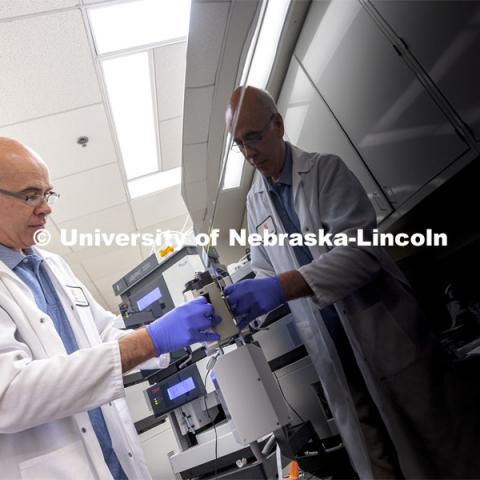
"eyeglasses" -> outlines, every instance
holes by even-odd
[[[262,140],[264,135],[271,123],[275,116],[275,114],[273,114],[263,128],[257,132],[253,132],[249,134],[242,140],[234,141],[231,147],[231,150],[237,153],[243,152],[248,147],[255,147],[256,144]]]
[[[40,206],[44,201],[50,206],[56,202],[60,196],[58,193],[51,191],[43,194],[39,193],[28,195],[20,193],[12,192],[6,190],[0,189],[0,194],[3,194],[21,200],[31,207],[36,207]]]

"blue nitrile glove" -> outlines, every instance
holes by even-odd
[[[211,304],[207,302],[206,297],[199,297],[178,307],[146,326],[146,329],[152,340],[157,355],[169,352],[173,352],[197,342],[209,341],[208,342],[219,340],[220,336],[208,330],[212,327],[216,325],[222,321],[220,317],[214,314],[214,310]]]
[[[283,291],[279,281],[277,277],[267,277],[269,278],[251,279],[244,280],[236,284],[227,286],[224,290],[224,294],[237,321],[238,328],[242,329],[251,321],[261,315],[269,312],[285,302]]]

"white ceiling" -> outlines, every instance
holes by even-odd
[[[74,6],[79,4],[79,0],[4,0],[0,0],[0,19],[5,19],[10,18],[58,9]]]
[[[100,166],[117,162],[115,150],[103,104],[98,104],[72,110],[66,113],[48,115],[37,119],[26,121],[7,127],[1,127],[1,134],[18,139],[34,148],[47,161],[53,180],[76,174],[86,170],[94,169]],[[83,148],[75,143],[79,135],[89,136],[90,141],[87,147]]]
[[[65,247],[60,242],[60,228],[88,233],[98,229],[107,233],[153,232],[157,229],[180,230],[188,217],[179,186],[131,200],[126,187],[125,176],[109,117],[109,111],[94,50],[89,38],[85,12],[86,5],[96,3],[108,4],[111,0],[0,0],[0,56],[2,65],[0,79],[0,135],[16,138],[37,151],[48,164],[54,188],[62,195],[48,224],[53,237],[48,249],[64,256],[80,279],[103,306],[117,312],[120,299],[114,296],[111,285],[150,254],[150,248],[138,246],[128,247]],[[170,169],[181,165],[186,42],[156,47],[153,52],[159,124],[159,139],[163,169]],[[79,136],[87,136],[90,140],[85,148],[76,143]]]
[[[216,77],[218,70],[218,59],[222,53],[224,35],[227,27],[231,6],[231,2],[227,1],[221,2],[216,1],[212,2],[205,1],[200,5],[193,5],[194,15],[191,22],[189,35],[196,40],[188,45],[189,53],[189,70],[195,72],[195,76],[187,81],[187,87],[194,87],[212,85],[215,83]]]
[[[162,169],[167,170],[181,166],[182,150],[182,138],[183,118],[179,116],[171,119],[161,121],[159,126]]]
[[[54,188],[60,192],[62,196],[61,200],[55,207],[53,218],[56,222],[61,222],[92,214],[98,210],[102,210],[126,201],[126,195],[123,188],[119,165],[115,163],[86,171],[60,179],[55,181]],[[98,224],[97,228],[102,228]]]
[[[175,44],[167,45],[154,49],[155,77],[157,88],[157,101],[158,115],[160,121],[173,118],[178,117],[183,115],[183,104],[186,62],[186,42],[183,42]]]
[[[204,0],[192,3],[188,50],[184,113],[182,191],[197,232],[207,232],[213,226],[222,230],[241,226],[245,208],[245,197],[250,181],[246,178],[242,188],[229,190],[223,193],[221,201],[217,203],[217,194],[221,174],[223,153],[225,141],[225,107],[232,92],[239,82],[247,53],[260,10],[261,2],[254,0],[248,2]],[[224,214],[222,218],[214,209],[220,204]]]
[[[94,66],[80,12],[77,8],[63,12],[38,15],[0,23],[0,34],[2,49],[2,74],[0,78],[0,125],[6,125],[74,109],[100,102],[101,97]]]

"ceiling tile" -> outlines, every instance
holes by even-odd
[[[55,182],[55,189],[62,195],[59,201],[55,206],[54,212],[52,215],[57,225],[70,220],[126,202],[126,195],[119,168],[117,164],[111,164],[106,166],[101,167],[60,179]]]
[[[192,224],[191,220],[186,213],[175,217],[169,218],[165,220],[141,229],[140,232],[150,233],[154,233],[158,230],[165,231],[167,230],[180,231],[185,228],[186,229],[191,228]]]
[[[95,284],[102,296],[105,300],[106,304],[106,308],[116,314],[119,314],[118,304],[121,303],[121,297],[115,295],[113,291],[112,285],[119,280],[122,276],[114,275],[109,275],[94,281]]]
[[[19,20],[0,23],[0,37],[2,41],[2,65],[0,79],[0,125],[6,125],[38,117],[69,110],[100,102],[101,97],[93,62],[80,10],[72,10],[53,14],[24,18]]]
[[[92,283],[90,278],[81,264],[70,262],[68,262],[69,265],[73,272],[75,276],[77,276],[80,281],[85,284],[90,283]]]
[[[50,234],[51,238],[48,244],[44,248],[47,250],[62,256],[68,254],[72,251],[69,247],[64,246],[61,242],[60,234],[59,230],[52,220],[48,218],[46,228]]]
[[[70,220],[59,224],[59,228],[69,231],[76,229],[80,232],[86,233],[93,232],[98,229],[106,233],[132,233],[136,228],[133,222],[132,215],[128,203],[124,203],[101,211],[94,212],[88,215]],[[73,251],[78,251],[90,247],[84,246],[72,246]]]
[[[68,263],[75,264],[83,264],[84,261],[103,255],[108,254],[111,250],[112,246],[107,246],[102,244],[101,246],[86,246],[80,249],[76,248],[70,253],[63,255],[63,257]]]
[[[68,112],[20,123],[7,127],[0,128],[0,135],[17,139],[32,148],[42,157],[49,167],[51,178],[54,179],[110,163],[117,160],[107,119],[103,105],[99,104]],[[79,136],[87,136],[90,140],[85,148],[76,143]]]
[[[188,213],[181,194],[180,185],[146,196],[137,198],[131,201],[132,208],[137,226],[140,229],[147,227],[168,219]]]
[[[171,218],[163,222],[158,223],[150,226],[141,230],[142,233],[149,233],[156,234],[159,232],[165,232],[169,230],[177,232],[182,232],[187,230],[192,227],[192,221],[188,215],[184,214],[177,217]],[[154,249],[159,249],[164,247],[164,245],[159,245],[154,248],[150,246],[142,246],[141,249],[144,259],[148,257],[152,253]]]
[[[182,135],[183,121],[182,117],[178,117],[178,118],[162,121],[159,126],[161,150],[161,158],[162,170],[167,170],[181,166],[182,152]]]
[[[154,51],[155,76],[157,96],[158,116],[160,121],[162,120],[180,116],[183,114],[183,105],[186,65],[186,42],[168,45],[157,48]]]
[[[117,280],[137,266],[142,261],[139,246],[119,247],[112,249],[107,253],[89,259],[82,262],[85,269],[93,281],[108,276],[114,275],[118,277]]]
[[[0,0],[0,19],[10,18],[22,15],[27,15],[57,9],[75,6],[79,4],[79,0],[34,0],[36,1],[29,0]]]
[[[213,85],[212,87],[194,88],[185,88],[185,103],[184,110],[189,115],[184,117],[183,138],[184,144],[203,143],[208,140],[209,127],[214,89]]]
[[[187,81],[187,86],[199,86],[210,85],[214,83],[223,42],[224,32],[230,7],[230,3],[204,3],[192,2],[192,8],[189,34],[196,40],[189,45],[188,52],[188,58],[189,72],[192,72]]]

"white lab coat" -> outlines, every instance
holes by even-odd
[[[150,479],[139,440],[125,403],[120,354],[117,339],[126,332],[113,327],[114,315],[104,310],[75,276],[67,264],[57,255],[37,250],[44,257],[46,266],[77,340],[79,350],[68,356],[51,319],[38,308],[31,291],[4,263],[0,261],[0,477],[9,480],[19,478],[34,480],[63,480],[68,478],[89,479],[112,479],[86,411],[101,406],[110,433],[114,449],[127,476],[131,479]],[[169,359],[165,356],[150,363],[151,368],[166,366]],[[78,299],[78,291],[70,287],[80,287],[85,297]],[[77,292],[76,299],[71,292]]]
[[[465,443],[461,425],[452,420],[449,399],[443,392],[449,376],[442,373],[432,374],[438,359],[442,359],[405,278],[387,254],[380,248],[348,246],[331,248],[309,247],[314,259],[312,263],[299,268],[293,249],[288,246],[258,246],[251,249],[252,267],[258,276],[269,276],[298,268],[316,296],[289,302],[299,332],[316,368],[345,445],[356,470],[362,479],[373,478],[372,469],[357,415],[336,350],[318,310],[333,303],[340,317],[369,390],[377,406],[398,453],[403,473],[409,478],[437,478],[470,476],[472,471],[477,473],[467,452],[463,458],[460,445]],[[321,228],[334,233],[355,233],[357,228],[370,229],[376,227],[375,212],[365,192],[355,177],[337,156],[305,152],[292,145],[293,163],[292,189],[295,207],[303,233],[314,232]],[[248,223],[251,232],[259,231],[273,220],[277,233],[285,231],[269,197],[265,179],[257,174],[247,197]]]

